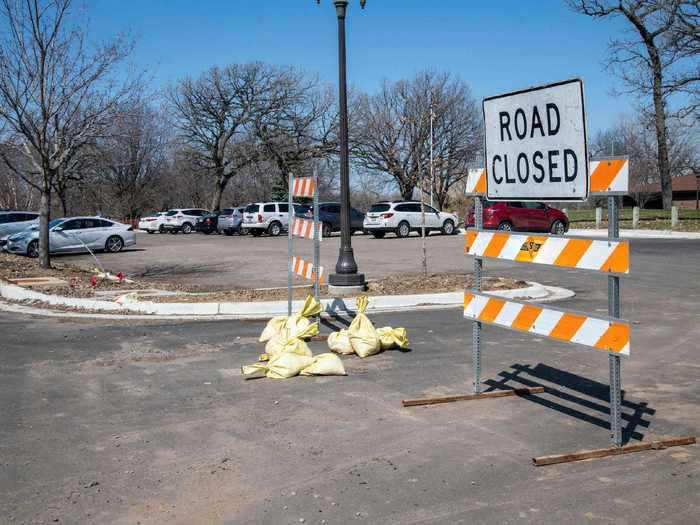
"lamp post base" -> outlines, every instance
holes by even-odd
[[[332,288],[357,288],[363,291],[366,289],[366,280],[364,274],[355,273],[351,274],[341,274],[335,273],[330,275],[328,280],[329,290]]]

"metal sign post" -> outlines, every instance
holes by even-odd
[[[295,217],[293,205],[293,176],[291,172],[288,175],[288,254],[287,258],[288,266],[288,277],[287,281],[288,297],[288,316],[291,316],[292,312],[292,296],[293,292],[292,287],[292,275],[293,237],[292,232],[293,228],[293,224]]]
[[[621,416],[621,383],[620,370],[621,364],[619,355],[612,355],[608,356],[610,373],[610,416],[611,438],[615,446],[622,446]],[[620,278],[616,275],[608,275],[608,315],[612,318],[620,318]],[[616,196],[608,196],[608,238],[611,243],[619,239],[619,216]]]
[[[477,320],[473,320],[473,345],[472,356],[473,378],[473,389],[475,394],[479,394],[481,389],[481,382],[480,378],[481,368],[481,322]],[[481,257],[474,257],[473,285],[472,288],[476,293],[481,292],[482,288],[482,274],[483,262]],[[483,205],[481,196],[474,196],[474,206],[475,226],[477,230],[481,230],[483,226]]]
[[[320,252],[321,226],[319,222],[319,198],[318,171],[314,166],[313,173],[314,188],[313,203],[314,237],[314,252],[313,256],[314,278],[314,296],[318,302],[320,300],[320,280],[321,278],[319,269],[320,267]]]

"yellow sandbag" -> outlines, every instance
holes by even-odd
[[[298,333],[288,328],[284,328],[275,336],[266,343],[265,350],[265,354],[260,356],[260,360],[270,359],[276,355],[283,352],[289,352],[305,356],[313,356],[311,351],[303,339],[309,338],[318,335],[318,325],[314,323],[309,325],[302,331]]]
[[[325,375],[346,375],[346,373],[342,362],[336,354],[330,353],[324,353],[318,355],[313,358],[313,363],[301,370],[300,375],[305,376],[310,376],[314,375],[318,376]]]
[[[272,357],[267,365],[266,377],[276,379],[282,379],[292,377],[297,375],[304,369],[310,366],[314,361],[313,357],[305,356],[287,352],[284,352]]]
[[[269,320],[265,328],[259,338],[259,342],[263,343],[268,341],[280,332],[280,330],[286,326],[287,316],[277,316]]]
[[[345,328],[339,331],[331,333],[328,337],[327,342],[329,348],[334,352],[345,355],[355,353],[350,342],[348,332]]]
[[[381,327],[376,330],[379,336],[382,350],[393,348],[399,348],[403,349],[409,347],[409,340],[406,329],[404,328]]]
[[[357,355],[363,358],[373,355],[381,351],[381,344],[379,336],[371,321],[364,313],[367,306],[368,300],[367,296],[362,296],[357,299],[357,304],[358,312],[348,329],[348,335],[352,348]]]
[[[249,379],[264,377],[276,379],[282,379],[292,377],[298,375],[302,369],[305,369],[314,363],[313,357],[299,355],[293,353],[285,352],[272,357],[268,363],[256,363],[252,365],[244,366],[241,369],[242,375]]]
[[[267,324],[259,338],[259,342],[265,343],[280,333],[282,329],[286,328],[290,329],[292,334],[303,332],[311,323],[309,318],[320,314],[322,307],[320,303],[312,295],[308,295],[302,307],[301,311],[290,316],[277,316],[272,318]]]
[[[298,315],[305,318],[318,316],[322,310],[322,306],[320,302],[315,299],[313,295],[308,295],[303,305],[301,310]]]

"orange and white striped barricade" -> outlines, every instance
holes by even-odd
[[[479,231],[470,229],[466,233],[465,252],[474,256],[521,262],[550,265],[567,268],[583,269],[608,273],[629,274],[629,243],[625,241],[596,240],[587,238],[577,238],[548,235],[528,234],[494,231]]]
[[[465,292],[464,299],[464,317],[477,321],[507,328],[518,331],[547,337],[561,341],[576,344],[619,355],[630,356],[630,327],[628,322],[619,319],[595,317],[580,313],[518,301],[481,293]]]
[[[319,241],[322,240],[322,232],[320,228],[316,232],[316,221],[298,217],[294,217],[293,219],[291,228],[293,236],[299,237],[311,240],[318,238]]]
[[[318,177],[315,169],[312,177],[294,177],[290,174],[288,178],[288,204],[289,212],[288,235],[288,316],[292,311],[292,286],[293,276],[296,275],[313,283],[315,299],[320,300],[320,286],[324,279],[324,271],[320,264],[320,253],[321,229],[319,219]],[[294,236],[314,240],[313,262],[310,263],[293,254]],[[313,220],[296,216],[292,197],[313,198]]]
[[[479,168],[475,169],[469,169],[467,175],[465,191],[465,195],[486,195],[486,170],[483,168]]]
[[[608,239],[602,240],[543,234],[483,231],[483,201],[488,189],[488,176],[485,169],[469,170],[465,193],[474,197],[475,228],[466,230],[465,251],[474,256],[474,277],[473,290],[465,293],[464,317],[473,320],[473,342],[472,361],[474,394],[404,401],[404,407],[461,400],[531,394],[541,392],[539,388],[526,388],[504,391],[481,393],[481,352],[482,322],[604,351],[609,354],[610,387],[610,424],[612,441],[618,447],[622,445],[620,356],[630,356],[630,324],[620,319],[619,277],[629,274],[630,260],[629,242],[619,239],[619,213],[616,195],[625,195],[628,191],[629,163],[626,158],[609,158],[590,161],[589,180],[590,195],[608,195],[609,222]],[[570,269],[594,271],[608,274],[608,318],[603,318],[489,295],[481,292],[483,260],[487,258],[544,265]]]
[[[624,195],[628,193],[629,189],[629,162],[627,158],[606,158],[608,159],[591,160],[589,169],[590,173],[589,184],[589,195]]]
[[[314,281],[316,278],[315,266],[311,263],[304,260],[299,257],[293,256],[291,261],[293,273],[309,281]],[[318,279],[320,284],[324,284],[325,280],[325,271],[323,266],[319,266]]]

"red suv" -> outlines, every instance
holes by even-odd
[[[496,202],[483,200],[483,225],[485,229],[496,229],[506,231],[528,231],[549,232],[560,235],[566,233],[569,228],[569,221],[567,216],[561,211],[546,204],[538,202]],[[467,225],[473,227],[475,223],[474,218],[474,209],[472,207],[468,213]]]

